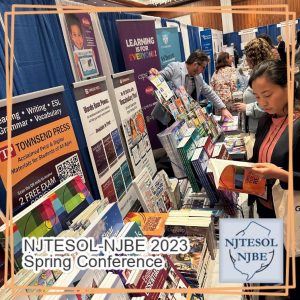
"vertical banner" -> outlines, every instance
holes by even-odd
[[[179,40],[178,31],[177,27],[163,27],[165,28],[160,28],[156,29],[157,38],[159,54],[161,66],[161,68],[165,68],[169,63],[176,61],[181,61],[181,56]]]
[[[77,81],[86,79],[94,77],[103,74],[101,65],[99,57],[99,53],[96,41],[95,36],[93,25],[90,15],[87,13],[69,13],[71,14],[60,15],[60,19],[64,34],[65,40],[67,47],[74,75]]]
[[[213,48],[212,35],[211,29],[207,29],[200,32],[201,41],[201,45],[202,51],[203,51],[209,56],[210,60],[210,62],[208,68],[206,68],[204,76],[206,82],[209,84],[210,79],[215,69],[214,58]]]
[[[154,176],[157,171],[153,154],[141,106],[134,77],[134,70],[128,71],[112,75],[115,95],[119,114],[121,121],[127,147],[128,152],[135,177],[146,167],[147,167],[152,177]]]
[[[6,187],[7,171],[7,161],[8,155],[12,155],[12,172],[13,211],[15,215],[60,183],[71,176],[80,175],[84,183],[86,176],[73,128],[65,106],[62,92],[64,87],[59,87],[14,97],[13,102],[12,125],[12,144],[9,150],[7,143],[7,123],[6,100],[0,100],[0,175],[4,186]],[[5,210],[5,200],[1,201],[1,209]]]
[[[121,46],[125,64],[127,70],[134,69],[135,78],[143,112],[145,118],[151,144],[153,149],[161,148],[161,145],[157,137],[159,130],[156,121],[152,118],[151,113],[155,105],[156,101],[153,95],[154,88],[148,79],[148,71],[152,68],[161,69],[160,65],[159,56],[157,45],[155,26],[154,20],[136,20],[132,21],[124,20],[118,20],[117,25]]]
[[[84,131],[91,160],[98,186],[101,198],[107,197],[110,202],[117,202],[123,216],[128,212],[136,200],[135,193],[132,184],[132,175],[126,157],[121,137],[116,122],[106,84],[106,77],[102,77],[75,83],[74,84],[76,101]]]

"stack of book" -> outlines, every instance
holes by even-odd
[[[139,200],[145,212],[166,212],[173,208],[177,208],[177,203],[171,192],[171,185],[168,178],[167,174],[163,170],[157,173],[153,179],[152,178],[147,168],[144,168],[140,174],[133,180],[133,186],[137,194]]]
[[[165,236],[184,236],[188,237],[191,247],[189,253],[184,254],[170,255],[170,257],[176,267],[186,280],[190,286],[197,288],[198,287],[203,287],[207,276],[207,272],[210,260],[215,258],[216,246],[216,241],[213,224],[211,217],[211,211],[187,210],[181,210],[179,211],[171,211],[165,225]]]
[[[194,193],[191,188],[187,191],[187,192],[183,200],[182,210],[183,209],[197,209],[205,207],[209,207],[211,206],[209,197],[208,196],[206,192],[207,191],[201,191],[197,193]]]
[[[189,180],[194,192],[199,192],[200,190],[197,180],[193,171],[191,163],[191,159],[196,148],[196,144],[194,142],[192,137],[191,136],[187,136],[182,139],[182,140],[177,147],[178,153],[179,153],[187,176]]]
[[[228,215],[235,216],[237,212],[236,206],[238,202],[238,194],[234,192],[225,189],[223,190],[218,189],[218,188],[215,183],[214,176],[212,170],[208,164],[207,169],[207,175],[211,185],[213,186],[217,193],[219,199],[220,199],[225,211]],[[227,149],[226,148],[225,143],[216,143],[214,149],[212,156],[212,158],[217,159],[225,160],[229,160],[230,156]]]
[[[113,288],[120,289],[124,288],[123,282],[122,281],[119,275],[116,274],[109,271],[101,283],[99,287],[100,288]],[[102,294],[96,294],[90,299],[93,300],[130,300],[130,298],[128,294],[124,293],[120,294],[115,294],[106,293]]]
[[[243,137],[242,138],[241,134],[237,134],[235,135],[229,135],[225,136],[224,142],[230,156],[232,156],[238,154],[245,155],[246,153],[246,149]]]
[[[185,121],[181,120],[182,121],[177,121],[174,123],[169,127],[157,135],[169,158],[171,162],[174,174],[177,178],[181,178],[186,176],[182,162],[181,162],[179,154],[177,150],[177,147],[180,142],[183,138],[184,137],[184,133],[187,131],[188,127]]]
[[[204,137],[206,138],[201,138],[197,145],[197,147],[191,159],[191,162],[195,173],[203,188],[204,188],[208,195],[210,200],[211,204],[214,204],[218,202],[218,196],[216,191],[214,187],[210,182],[207,173],[207,167],[210,156],[211,157],[214,150],[214,145],[210,137]]]
[[[69,227],[74,230],[84,230],[90,225],[92,221],[98,214],[102,212],[109,203],[108,198],[105,198],[100,200],[96,200],[93,202],[82,212],[75,218],[74,219]]]
[[[175,294],[160,292],[162,293],[150,293],[151,289],[173,289],[188,288],[189,285],[185,279],[177,269],[169,256],[165,255],[164,257],[166,263],[164,268],[160,270],[133,270],[130,275],[125,285],[126,287],[136,289],[146,289],[150,292],[142,292],[133,294],[132,296],[144,297],[143,299],[147,300],[176,299],[182,300],[186,299],[187,295],[182,293],[175,293]]]

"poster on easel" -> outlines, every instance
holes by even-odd
[[[127,148],[128,154],[135,177],[136,177],[146,166],[152,177],[157,171],[154,158],[144,117],[134,77],[134,70],[123,72],[112,75],[114,88],[118,110],[119,118],[120,118]]]
[[[108,198],[109,202],[117,202],[122,214],[125,215],[136,201],[135,193],[132,187],[132,175],[127,161],[121,136],[117,125],[110,98],[107,90],[106,77],[101,77],[74,83],[74,88],[76,101],[85,136],[94,172],[101,197],[101,199]]]
[[[13,97],[12,114],[12,145],[8,148],[7,135],[7,120],[6,99],[0,100],[0,174],[3,186],[6,187],[7,179],[7,165],[8,155],[12,156],[12,166],[11,170],[12,178],[12,188],[13,214],[15,215],[37,200],[61,182],[72,176],[79,175],[86,184],[86,175],[71,121],[66,107],[64,103],[63,92],[63,86],[58,87]],[[5,211],[5,201],[1,201],[1,210]],[[2,196],[5,192],[0,189],[0,193]]]
[[[96,38],[95,36],[94,25],[90,13],[66,13],[59,16],[65,40],[66,46],[68,50],[69,57],[76,81],[79,81],[88,79],[103,75]]]

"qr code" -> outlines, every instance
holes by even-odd
[[[85,181],[84,177],[79,158],[77,153],[75,153],[75,154],[55,165],[56,170],[59,177],[60,182],[64,181],[65,180],[70,177],[74,176],[79,175],[84,183],[85,183]]]

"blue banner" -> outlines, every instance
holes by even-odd
[[[157,40],[160,59],[161,67],[164,68],[170,63],[176,61],[182,61],[181,56],[179,39],[177,27],[171,27],[169,28],[165,27],[163,28],[156,29]]]
[[[205,69],[204,78],[207,83],[209,83],[209,81],[214,72],[215,68],[213,51],[212,34],[211,30],[210,29],[206,29],[206,30],[200,32],[201,41],[201,45],[202,51],[203,51],[209,56],[210,60],[210,68]]]

